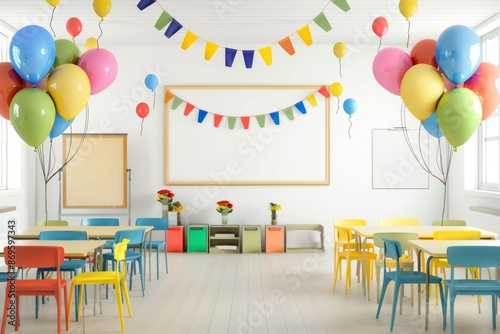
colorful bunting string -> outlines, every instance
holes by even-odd
[[[137,7],[142,11],[155,3],[161,8],[162,12],[155,24],[155,28],[160,31],[167,27],[164,34],[168,39],[184,28],[186,31],[181,47],[184,51],[188,49],[198,40],[205,42],[205,50],[204,59],[210,61],[217,50],[221,47],[225,50],[225,67],[232,67],[237,54],[241,53],[243,57],[246,68],[252,68],[253,64],[255,51],[257,51],[266,65],[268,66],[272,65],[272,46],[277,44],[286,52],[291,56],[295,54],[295,49],[290,38],[292,35],[297,34],[305,45],[309,46],[313,44],[313,40],[311,34],[309,25],[313,22],[326,32],[329,32],[332,28],[324,13],[329,4],[332,3],[345,12],[349,11],[350,7],[346,0],[329,0],[321,12],[311,21],[297,30],[294,34],[287,36],[283,38],[273,45],[269,45],[255,50],[245,50],[229,47],[221,46],[211,41],[205,40],[186,28],[178,21],[168,13],[160,3],[155,0],[140,0]]]
[[[328,88],[322,85],[319,89],[311,93],[304,99],[296,103],[281,110],[271,112],[266,114],[254,115],[230,116],[208,111],[200,108],[176,95],[169,90],[166,91],[164,99],[164,105],[172,101],[170,109],[177,110],[182,103],[185,103],[183,115],[188,116],[195,108],[198,109],[197,122],[201,124],[207,119],[207,115],[209,114],[213,115],[213,127],[218,128],[224,118],[227,118],[229,130],[234,128],[238,119],[240,120],[244,129],[249,129],[251,119],[255,118],[260,128],[265,127],[266,116],[269,116],[276,126],[280,125],[280,113],[282,113],[290,120],[294,120],[294,109],[304,115],[307,114],[307,108],[303,101],[307,101],[311,106],[316,107],[318,104],[315,94],[318,93],[325,98],[328,99],[330,95]]]

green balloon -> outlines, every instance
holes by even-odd
[[[28,145],[36,148],[42,144],[48,136],[54,123],[56,112],[54,103],[48,93],[38,88],[24,88],[14,95],[10,105],[10,120],[16,132],[24,141]]]
[[[81,51],[72,41],[65,39],[59,39],[55,41],[56,53],[54,64],[52,68],[53,70],[60,65],[65,64],[71,63],[76,65],[81,55]]]
[[[482,106],[479,98],[474,92],[467,88],[454,88],[442,96],[437,105],[436,112],[438,125],[444,136],[452,146],[457,147],[463,145],[474,133],[481,122],[482,112]]]

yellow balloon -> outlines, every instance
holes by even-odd
[[[399,4],[399,8],[400,12],[407,20],[415,14],[418,8],[418,1],[416,0],[400,0]]]
[[[94,49],[98,47],[97,40],[97,39],[93,37],[90,37],[86,40],[85,45],[86,50]]]
[[[80,113],[87,103],[90,97],[91,88],[89,78],[83,69],[76,65],[72,64],[64,64],[59,66],[50,73],[47,82],[47,91],[54,102],[56,109],[60,116],[69,121],[74,118]]]
[[[401,96],[404,103],[410,112],[418,119],[422,121],[428,118],[436,108],[438,102],[444,92],[444,82],[438,71],[433,67],[427,64],[422,63],[413,66],[407,70],[403,77],[400,88],[401,88]]]
[[[103,19],[104,19],[104,17],[108,15],[112,7],[111,0],[94,0],[93,3],[93,7],[94,11],[97,15]]]
[[[46,2],[50,5],[54,7],[58,5],[60,1],[61,0],[46,0]]]
[[[334,45],[333,49],[334,55],[338,58],[340,59],[345,55],[346,51],[346,45],[342,42],[338,42]]]
[[[330,92],[333,96],[338,97],[343,93],[343,87],[341,83],[339,82],[335,82],[331,84],[330,88]]]

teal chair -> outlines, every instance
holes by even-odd
[[[81,226],[119,226],[120,222],[118,218],[83,218],[81,222]],[[106,242],[104,246],[103,245],[103,249],[108,250],[112,250],[113,248],[114,240],[112,239],[106,239],[105,242]]]
[[[88,238],[86,231],[41,231],[39,234],[39,240],[87,240]],[[60,272],[69,272],[72,278],[77,275],[79,271],[85,272],[85,268],[87,263],[87,259],[73,259],[69,260],[65,260],[60,266]],[[57,271],[57,267],[52,267],[48,268],[38,268],[36,275],[37,279],[41,279],[48,273]],[[38,320],[39,302],[38,296],[36,296],[36,306],[35,315]],[[75,313],[78,303],[78,296],[75,300]],[[42,305],[44,302],[44,298],[42,298]],[[85,297],[87,296],[85,289]],[[85,299],[85,304],[87,301]],[[78,318],[78,315],[75,316]]]
[[[135,265],[137,262],[141,283],[142,293],[145,297],[144,288],[143,259],[143,255],[145,228],[137,228],[137,229],[117,231],[115,235],[114,243],[117,244],[121,242],[125,239],[129,239],[128,248],[126,255],[126,262],[131,264],[129,272],[129,290],[132,290],[132,280],[135,269]],[[106,271],[108,261],[113,262],[113,271],[114,269],[114,252],[103,253],[103,270]],[[129,250],[133,248],[141,249],[139,252],[131,251]],[[108,289],[106,286],[106,299],[108,296]]]
[[[403,255],[403,251],[400,243],[395,240],[390,240],[384,237],[381,237],[384,243],[384,252],[385,256],[384,263],[384,272],[382,289],[376,315],[377,320],[378,319],[388,285],[392,280],[394,283],[394,288],[390,327],[391,333],[393,329],[399,292],[402,292],[404,284],[426,284],[427,275],[423,272],[411,270],[403,267],[400,263],[400,259]],[[443,289],[441,284],[442,280],[440,277],[429,275],[429,284],[438,284],[440,293],[443,316],[444,317],[446,313],[445,312]],[[395,261],[394,271],[387,270],[391,267],[387,263],[390,260]]]
[[[500,282],[496,280],[486,279],[455,279],[455,267],[470,267],[483,268],[496,267],[500,266],[500,247],[496,246],[451,246],[447,248],[447,260],[451,267],[451,272],[450,279],[444,281],[445,285],[445,297],[443,323],[443,330],[446,329],[446,314],[448,306],[447,303],[449,294],[450,324],[450,334],[454,334],[454,310],[455,300],[457,295],[492,295],[492,327],[496,330],[496,314],[497,310],[496,297],[500,297]]]
[[[167,250],[166,241],[169,224],[168,218],[136,218],[136,226],[153,226],[153,231],[163,231],[164,235],[163,240],[153,240],[150,248],[156,250],[157,274],[157,279],[159,279],[159,271],[160,273],[159,264],[159,252],[162,247],[164,248],[165,261],[166,265],[166,273],[168,273],[168,267]],[[146,243],[146,249],[149,249],[149,243]]]

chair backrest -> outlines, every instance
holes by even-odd
[[[383,238],[391,240],[398,241],[400,245],[403,252],[407,251],[411,246],[409,240],[419,240],[419,233],[409,233],[389,232],[386,233],[376,233],[373,235],[374,245],[379,248],[384,249],[384,242]]]
[[[145,228],[136,228],[138,229],[125,230],[117,231],[115,234],[115,244],[121,243],[124,239],[128,239],[130,244],[133,245],[138,245],[144,243]]]
[[[358,226],[366,226],[366,221],[363,219],[336,219],[338,220],[334,220],[334,227],[341,226],[341,227]]]
[[[69,226],[69,222],[65,220],[40,220],[42,221],[37,221],[35,224],[35,226]]]
[[[168,218],[156,218],[152,217],[154,218],[137,218],[136,221],[136,226],[153,226],[153,230],[167,230],[169,226],[169,223]]]
[[[81,222],[81,226],[119,226],[120,224],[119,218],[83,218]]]
[[[8,267],[9,271],[11,270],[12,260],[14,263],[14,267],[31,268],[60,267],[64,260],[64,248],[59,246],[22,246],[20,245],[10,249],[9,246],[4,247],[4,259],[5,263]]]
[[[378,225],[381,226],[419,226],[420,224],[419,219],[417,218],[380,218],[378,221]]]
[[[115,270],[116,274],[121,278],[126,276],[127,270],[126,266],[123,262],[127,261],[126,260],[126,253],[128,246],[128,244],[130,240],[125,238],[121,242],[117,243],[114,249],[114,259],[116,263]]]
[[[39,240],[86,240],[88,239],[87,232],[85,231],[41,231],[39,234]]]
[[[451,246],[447,248],[447,258],[448,262],[451,266],[468,267],[479,267],[483,268],[488,267],[495,267],[500,266],[500,246]]]
[[[465,220],[436,220],[432,222],[432,226],[465,226],[467,225]]]
[[[433,235],[433,239],[440,240],[479,240],[481,237],[481,231],[477,230],[440,230],[438,231],[434,231]]]
[[[386,261],[389,260],[395,260],[396,276],[400,275],[399,274],[399,272],[402,268],[400,265],[399,260],[403,254],[403,250],[399,241],[393,240],[388,239],[384,237],[380,237],[384,243],[384,272],[387,272],[387,268]]]
[[[338,226],[336,228],[338,240],[336,241],[340,244],[349,244],[350,242],[354,237],[352,231],[350,227],[346,227]]]

